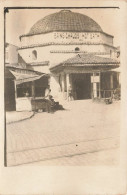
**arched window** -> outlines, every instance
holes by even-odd
[[[37,59],[37,52],[38,51],[34,50],[32,52],[32,59],[35,60]]]
[[[80,51],[79,47],[76,47],[75,50],[76,52]]]

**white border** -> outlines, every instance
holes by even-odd
[[[20,0],[20,1],[15,0],[1,1],[0,2],[0,30],[0,69],[0,87],[1,91],[0,96],[0,160],[0,194],[11,194],[15,195],[24,194],[69,194],[67,195],[74,194],[126,194],[126,182],[127,168],[126,170],[127,160],[126,156],[127,150],[127,126],[126,122],[127,110],[127,72],[127,7],[127,3],[124,1],[106,1],[101,0],[97,1],[77,1],[73,0],[61,1],[62,0],[57,1],[53,0],[49,1],[38,0],[34,1],[30,0],[24,1]],[[120,158],[120,166],[110,166],[102,167],[98,166],[90,167],[83,166],[59,167],[28,166],[16,167],[4,167],[4,141],[3,143],[4,137],[4,103],[3,105],[4,99],[4,40],[4,31],[3,27],[4,19],[3,8],[9,6],[28,6],[32,7],[43,6],[47,7],[52,6],[58,7],[66,6],[70,7],[71,6],[97,6],[119,6],[121,11],[120,10],[121,24],[121,53],[122,75],[122,101],[121,124],[121,135]]]

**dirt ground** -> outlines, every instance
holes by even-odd
[[[120,124],[120,100],[108,105],[101,103],[96,103],[91,100],[78,100],[64,103],[65,110],[58,111],[53,114],[43,112],[35,114],[33,118],[20,122],[15,123],[7,125],[7,166],[26,165],[69,165],[78,165],[82,166],[89,165],[117,165],[119,161],[119,146]]]

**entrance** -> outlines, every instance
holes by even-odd
[[[74,100],[75,99],[79,100],[84,99],[90,99],[91,97],[91,85],[90,74],[88,73],[86,74],[76,74],[72,75],[72,79],[73,87],[75,94]]]

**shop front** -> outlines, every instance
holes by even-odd
[[[36,99],[38,100],[43,98],[45,94],[45,89],[47,88],[49,80],[49,75],[45,74],[37,75],[31,75],[27,74],[17,73],[13,71],[11,71],[15,78],[14,80],[15,92],[16,110],[17,111],[32,111],[33,109],[32,101]]]

